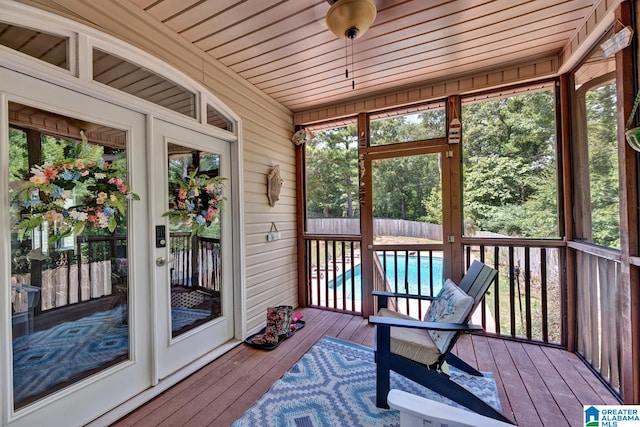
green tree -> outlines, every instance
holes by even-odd
[[[585,97],[587,116],[587,130],[589,165],[589,175],[592,223],[592,238],[594,243],[615,248],[620,248],[619,221],[619,199],[617,125],[616,91],[614,82],[596,88],[587,92]]]
[[[373,191],[374,215],[378,218],[389,218],[416,221],[424,220],[427,214],[426,201],[430,199],[432,192],[441,193],[439,155],[429,154],[394,158],[375,161],[373,165]]]
[[[543,238],[557,236],[557,197],[555,143],[555,104],[552,90],[485,101],[463,106],[464,221],[466,232],[481,230],[514,236]],[[539,220],[531,221],[534,216]]]
[[[330,217],[353,217],[358,215],[358,152],[357,129],[355,125],[316,132],[314,139],[306,144],[306,176],[307,210],[309,216]]]
[[[10,182],[24,180],[28,172],[28,167],[27,144],[26,135],[23,131],[11,128],[9,130],[9,157],[11,160],[9,163],[9,178]]]

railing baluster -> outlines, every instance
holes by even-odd
[[[304,242],[305,258],[306,262],[304,268],[305,268],[307,288],[306,295],[306,305],[311,305],[311,297],[312,293],[310,287],[311,282],[312,284],[312,273],[311,250],[311,246],[312,240],[305,240]]]
[[[316,305],[321,306],[321,284],[322,272],[320,262],[320,240],[315,240],[316,244],[316,264],[317,262],[316,271],[316,275],[317,293],[316,295],[317,299]]]
[[[422,277],[421,252],[419,249],[416,253],[417,277],[417,286],[418,284],[417,291],[418,289],[417,295],[423,295],[422,288]],[[418,301],[418,318],[423,319],[423,302],[420,298]],[[433,272],[432,264],[430,264],[430,272]],[[431,276],[432,278],[432,273]]]
[[[330,258],[331,260],[331,264],[333,287],[333,307],[338,308],[337,289],[337,285],[336,262],[336,242],[335,240],[331,242],[331,254]],[[329,257],[326,261],[327,263],[327,267],[329,267]],[[329,270],[327,270],[327,278],[328,274]],[[347,285],[343,284],[343,288]]]
[[[394,264],[393,262],[394,270],[394,292],[399,293],[398,280],[398,266],[397,251],[393,250]],[[385,253],[385,259],[386,257],[386,251]],[[385,270],[386,272],[386,267]]]
[[[487,324],[486,301],[486,296],[483,296],[481,304],[481,322],[482,326],[486,329]],[[480,262],[485,263],[485,246],[481,244],[479,248],[480,258]],[[470,247],[467,247],[467,253],[470,254]],[[467,266],[470,266],[470,260],[469,258]],[[497,293],[496,289],[493,291]],[[498,284],[494,284],[495,287]]]
[[[547,253],[545,248],[540,248],[541,272],[541,300],[542,322],[542,340],[545,342],[549,342],[548,316],[549,318],[547,299],[547,288],[548,284],[547,277]]]
[[[532,340],[532,331],[531,300],[531,288],[530,255],[530,250],[529,246],[524,248],[525,266],[524,270],[525,290],[525,304],[526,316],[525,314],[526,321],[525,325],[526,329],[526,335],[527,339]]]
[[[510,246],[508,249],[508,254],[509,260],[508,264],[509,278],[509,291],[510,313],[510,335],[515,338],[516,334],[515,297],[514,263],[514,249]]]
[[[499,336],[501,333],[501,326],[500,319],[501,315],[500,304],[500,275],[498,274],[495,281],[494,297],[495,311],[496,332]],[[500,250],[498,246],[494,246],[494,264],[493,268],[500,271],[499,260]]]
[[[408,279],[409,269],[409,251],[405,249],[405,254],[404,258],[405,262],[404,271],[404,290],[405,294],[410,292]],[[406,312],[408,316],[410,313],[410,303],[409,298],[405,298],[405,299]]]

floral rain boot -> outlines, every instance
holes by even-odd
[[[279,306],[275,308],[277,309],[279,313],[280,322],[278,326],[279,328],[278,334],[281,339],[283,339],[291,335],[291,331],[290,326],[293,313],[293,306]]]
[[[267,310],[267,322],[264,334],[253,337],[253,345],[276,346],[281,340],[286,338],[290,333],[291,318],[293,310],[293,306],[279,306],[275,307],[269,307]]]

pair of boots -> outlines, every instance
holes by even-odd
[[[267,318],[266,327],[264,333],[253,338],[253,344],[270,346],[275,345],[281,340],[288,337],[291,332],[291,319],[293,311],[293,306],[278,306],[276,307],[267,307]]]

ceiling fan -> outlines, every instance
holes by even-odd
[[[328,11],[325,18],[327,26],[338,38],[355,39],[363,35],[369,29],[376,17],[377,10],[372,0],[326,0],[332,6]]]
[[[352,89],[355,89],[355,84],[353,60],[354,52],[352,41],[365,34],[373,23],[377,14],[377,10],[372,0],[326,0],[331,6],[326,15],[325,20],[327,26],[337,38],[345,39],[345,57],[348,57],[348,51],[347,40],[351,40],[351,67]],[[345,71],[345,75],[347,79],[349,78],[348,59]]]

